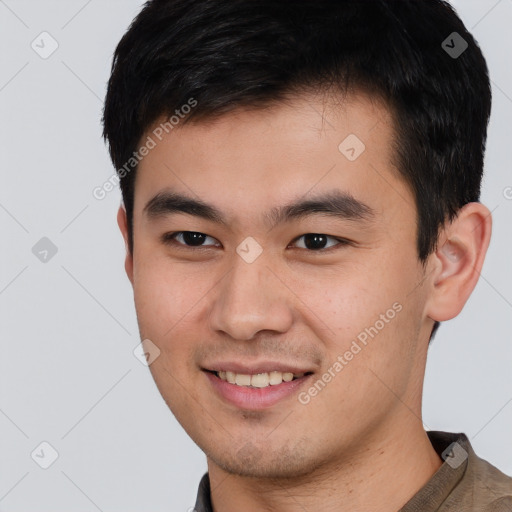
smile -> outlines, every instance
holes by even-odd
[[[283,382],[290,382],[293,380],[303,377],[306,373],[295,374],[288,372],[273,371],[264,373],[250,374],[237,373],[229,371],[219,371],[214,373],[222,380],[231,384],[235,384],[239,386],[258,388],[262,388],[279,385]]]
[[[295,395],[313,376],[313,372],[298,373],[275,371],[252,373],[238,373],[231,371],[221,371],[205,370],[204,373],[208,380],[214,394],[224,402],[239,409],[256,411],[267,409],[282,401]]]

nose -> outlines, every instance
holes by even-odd
[[[294,296],[292,291],[286,286],[269,266],[263,255],[249,264],[236,254],[232,268],[221,280],[215,290],[214,300],[210,317],[210,328],[218,332],[223,332],[236,340],[251,340],[261,331],[271,331],[275,333],[283,333],[289,330],[293,321],[292,301]]]

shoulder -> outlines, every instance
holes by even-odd
[[[467,436],[463,433],[454,433],[435,431],[428,431],[429,438],[437,453],[445,461],[438,473],[441,480],[453,482],[453,487],[439,508],[439,512],[512,512],[512,477],[505,474],[489,462],[476,454]],[[442,487],[443,483],[437,478],[437,485]]]
[[[466,499],[470,502],[474,510],[478,510],[484,512],[512,512],[512,477],[505,474],[489,462],[479,457],[474,451],[469,441],[464,434],[456,441],[467,451],[468,457],[468,463],[464,477],[460,483],[461,489],[466,495]]]
[[[482,504],[482,508],[483,512],[512,512],[512,477],[508,476],[487,461],[476,456],[476,462],[474,465],[474,483],[475,501]]]
[[[484,512],[508,512],[512,511],[512,496],[507,496],[494,501],[484,509]]]

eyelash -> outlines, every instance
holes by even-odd
[[[179,231],[177,232],[167,233],[162,236],[162,242],[167,245],[173,245],[179,249],[190,250],[202,250],[210,248],[212,246],[189,246],[176,241],[175,237],[184,233],[197,233],[213,239],[214,238],[201,232],[183,231]],[[311,253],[318,254],[329,252],[351,244],[349,240],[335,237],[321,233],[307,233],[294,239],[291,243],[295,243],[296,242],[305,236],[310,235],[321,235],[338,242],[336,245],[329,247],[315,250],[306,248],[299,248]]]

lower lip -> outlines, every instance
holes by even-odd
[[[216,392],[225,400],[239,408],[249,410],[262,410],[272,406],[295,393],[312,375],[312,374],[287,382],[283,382],[278,385],[270,385],[264,388],[254,388],[232,384],[219,378],[213,373],[205,371],[206,375]]]

